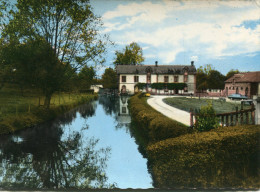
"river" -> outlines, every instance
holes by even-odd
[[[147,161],[138,150],[138,146],[129,129],[131,120],[127,106],[128,97],[112,97],[100,96],[98,100],[81,106],[52,121],[29,129],[23,130],[17,133],[0,137],[0,189],[66,189],[107,188],[111,188],[115,187],[124,189],[127,188],[152,188],[152,180],[147,168]]]

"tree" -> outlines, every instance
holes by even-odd
[[[207,74],[202,71],[198,71],[196,75],[196,84],[197,90],[201,91],[199,92],[206,90],[208,87],[208,78]]]
[[[13,5],[8,9],[9,23],[5,26],[2,34],[5,43],[15,42],[24,43],[30,42],[34,40],[44,39],[47,44],[52,48],[53,56],[56,60],[56,64],[61,63],[65,65],[70,65],[74,72],[80,69],[85,65],[90,64],[96,65],[104,63],[103,54],[106,50],[106,47],[110,42],[106,35],[101,35],[98,30],[102,23],[99,17],[95,16],[90,5],[89,0],[68,0],[64,1],[56,0],[17,0],[17,4]],[[45,106],[49,107],[51,97],[54,92],[58,90],[58,87],[48,86],[45,91]],[[69,73],[65,72],[69,78]],[[52,58],[52,56],[48,56],[48,58]],[[4,0],[3,1],[8,2],[8,0]]]
[[[226,80],[233,76],[235,74],[240,73],[240,72],[237,68],[236,70],[232,69],[226,74]]]
[[[211,70],[209,73],[208,78],[208,88],[211,89],[224,89],[225,83],[225,81],[224,83],[226,77],[219,72],[220,71],[215,70]]]
[[[94,78],[96,75],[96,73],[93,67],[84,66],[79,73],[78,76],[81,89],[89,89],[92,83]]]
[[[197,70],[198,73],[203,73],[207,75],[209,75],[210,71],[212,71],[214,69],[211,64],[209,64],[205,65],[204,67],[202,66],[200,66]]]
[[[122,52],[118,51],[116,51],[116,58],[114,62],[115,65],[140,65],[144,60],[142,49],[137,43],[134,42],[129,45],[128,44]]]
[[[117,89],[118,87],[118,77],[116,71],[111,68],[107,68],[102,76],[103,87],[105,88],[112,89]]]

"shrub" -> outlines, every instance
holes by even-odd
[[[218,127],[218,119],[216,117],[216,113],[213,107],[211,102],[208,102],[208,105],[200,107],[200,111],[197,117],[195,125],[195,129],[201,132],[204,131],[208,131],[210,130]]]
[[[260,126],[252,125],[248,126],[243,126],[219,128],[207,132],[188,134],[158,142],[147,147],[148,157],[152,170],[154,181],[154,187],[160,187],[187,188],[191,187],[202,188],[225,188],[229,187],[242,188],[260,188],[259,167],[259,159],[258,155],[260,154],[259,142],[260,134]]]
[[[129,104],[129,108],[131,113],[132,119],[135,123],[136,126],[141,130],[142,134],[146,136],[146,140],[150,142],[154,142],[173,137],[176,137],[189,132],[189,131],[188,127],[163,115],[157,111],[147,104],[146,99],[141,93],[139,93],[132,97],[131,98]]]

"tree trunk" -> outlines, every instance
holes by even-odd
[[[53,92],[47,91],[45,95],[44,106],[46,109],[49,109],[50,105],[50,103]]]

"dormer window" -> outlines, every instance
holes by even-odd
[[[188,73],[189,72],[185,71],[184,76],[184,82],[188,82]]]

